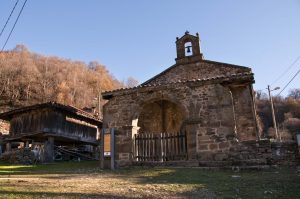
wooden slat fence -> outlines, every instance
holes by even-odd
[[[146,161],[159,161],[163,162],[166,161],[187,160],[187,146],[186,133],[141,133],[135,135],[134,138],[133,153],[134,151],[134,159],[141,162]]]

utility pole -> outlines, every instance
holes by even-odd
[[[268,90],[269,98],[271,106],[271,110],[273,122],[273,126],[275,130],[275,136],[277,141],[279,138],[280,143],[281,141],[281,136],[279,136],[277,127],[276,118],[275,120],[274,106],[272,97],[271,92],[272,91],[280,89],[279,87],[274,88],[276,89],[271,90],[269,84],[267,88]]]

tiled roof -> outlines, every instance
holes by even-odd
[[[76,107],[68,105],[64,105],[56,102],[51,102],[53,101],[45,103],[37,104],[30,106],[24,107],[10,111],[3,113],[0,114],[0,119],[9,120],[13,115],[22,113],[27,112],[33,110],[44,108],[55,108],[73,114],[86,118],[90,119],[96,122],[101,122],[98,118]]]
[[[247,69],[251,70],[251,68],[244,66],[237,65],[231,64],[220,62],[208,60],[202,60],[200,61],[206,63],[211,64],[220,65],[228,67],[235,68]],[[142,83],[141,85],[145,85],[152,81],[153,80],[165,74],[172,69],[178,66],[178,64],[175,64],[171,66],[160,73],[156,75],[148,80]]]
[[[156,87],[164,85],[176,84],[180,83],[199,82],[204,82],[216,80],[222,80],[227,81],[225,80],[239,79],[245,77],[253,77],[253,73],[251,72],[247,72],[245,73],[240,73],[228,75],[221,75],[208,78],[196,79],[186,80],[182,80],[166,83],[168,84],[142,84],[138,86],[130,88],[123,88],[115,90],[103,92],[102,94],[103,96],[108,95],[112,93],[122,91],[133,90],[141,88],[150,87]]]

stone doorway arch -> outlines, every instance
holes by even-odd
[[[137,126],[139,127],[139,133],[171,133],[180,132],[182,128],[182,124],[184,123],[185,115],[184,111],[179,105],[169,100],[163,99],[161,100],[154,100],[143,104],[140,112],[138,118]]]
[[[133,151],[133,159],[137,162],[149,162],[156,161],[160,162],[171,161],[187,160],[187,140],[186,133],[184,130],[185,119],[186,113],[183,105],[165,98],[157,99],[158,98],[141,103],[142,104],[137,111],[133,120],[132,119]]]

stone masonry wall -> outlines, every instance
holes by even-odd
[[[249,107],[245,110],[251,110],[251,104],[249,100],[243,100],[245,93],[250,91],[246,85],[241,91],[231,95],[229,87],[218,83],[208,84],[192,84],[184,83],[179,85],[174,84],[170,84],[159,87],[143,87],[136,90],[129,90],[115,94],[104,107],[104,128],[115,128],[117,137],[116,156],[117,167],[120,166],[130,165],[132,161],[132,138],[137,130],[141,112],[143,112],[144,105],[153,102],[164,100],[169,101],[177,105],[182,114],[182,125],[181,130],[186,131],[187,135],[188,153],[189,160],[208,160],[212,159],[213,154],[229,151],[230,147],[234,144],[236,138],[240,138],[244,136],[243,131],[247,130],[247,139],[255,139],[254,118],[249,118],[254,114],[243,115],[243,111],[239,111],[239,107]],[[240,116],[244,122],[243,125],[237,125],[237,121],[240,121]],[[237,114],[234,113],[233,104],[241,104],[241,106],[235,106],[235,110]]]

